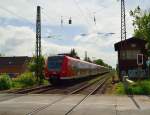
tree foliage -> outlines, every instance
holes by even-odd
[[[7,74],[4,74],[0,75],[0,90],[8,89],[11,88],[12,82],[10,78]]]
[[[98,60],[94,60],[94,64],[95,63],[99,65],[107,67],[111,69],[112,69],[112,67],[104,62],[102,59],[96,59]]]
[[[138,6],[135,10],[131,11],[130,10],[130,14],[133,18],[134,33],[135,36],[139,38],[141,38],[147,41],[148,41],[148,47],[150,50],[150,13],[149,11],[145,11],[141,10],[142,9]]]
[[[38,59],[35,57],[33,57],[31,61],[30,61],[28,66],[30,71],[35,73],[35,77],[36,75],[37,77],[36,72],[38,68],[40,72],[39,74],[40,78],[37,78],[37,80],[40,84],[43,80],[44,78],[44,72],[43,74],[44,68],[44,63],[45,65],[44,57],[40,56],[42,57],[39,57]],[[38,60],[38,65],[37,63]]]
[[[79,57],[77,53],[74,48],[72,49],[71,50],[69,56],[76,58],[80,58]]]

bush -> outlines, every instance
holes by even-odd
[[[38,58],[38,60],[37,59],[36,57],[33,57],[31,61],[28,65],[28,67],[30,71],[35,73],[36,74],[37,69],[41,70],[40,71],[40,73],[38,74],[40,74],[39,77],[40,78],[37,78],[38,83],[41,84],[43,83],[44,77],[44,73],[43,73],[45,61],[44,62],[44,57],[42,56]],[[38,65],[36,62],[38,61]],[[35,75],[35,76],[36,76],[37,75]]]
[[[9,76],[10,75],[4,74],[2,75],[0,75],[0,90],[3,90],[11,88],[12,84],[12,82]]]
[[[150,95],[150,80],[143,80],[145,81],[140,81],[135,84],[137,85],[131,86],[133,85],[129,85],[127,89],[127,93],[131,94],[142,95]]]
[[[24,73],[19,76],[18,77],[15,81],[14,79],[14,87],[22,87],[20,88],[32,86],[36,84],[36,80],[34,76],[31,72],[27,72],[25,73]]]

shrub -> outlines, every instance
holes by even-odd
[[[150,93],[150,80],[145,80],[142,82],[138,84],[141,86],[143,93],[144,94],[145,94],[149,95]]]
[[[33,57],[31,61],[28,65],[28,67],[30,71],[35,73],[36,74],[37,69],[41,70],[39,74],[40,74],[39,77],[40,78],[37,78],[38,83],[41,84],[43,83],[44,77],[44,73],[43,73],[45,61],[44,62],[44,57],[42,56],[38,58],[38,60],[37,59],[36,57]],[[38,61],[38,65],[36,62]]]
[[[133,85],[129,85],[127,89],[127,93],[131,94],[142,95],[149,95],[150,93],[150,80],[143,80],[145,81],[140,81],[135,84],[137,85],[131,86]]]
[[[14,82],[14,88],[16,84],[16,87],[22,87],[20,88],[25,87],[27,87],[32,86],[36,84],[36,80],[34,76],[31,72],[28,72],[24,73],[19,76],[18,77]]]
[[[0,75],[0,90],[3,90],[11,88],[12,82],[9,76],[10,75],[5,74],[1,74],[3,75]]]

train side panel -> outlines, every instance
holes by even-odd
[[[45,68],[44,72],[45,72],[46,79],[50,80],[51,83],[56,83],[54,82],[62,80],[66,80],[69,79],[67,80],[82,78],[89,76],[101,74],[109,71],[108,70],[106,67],[101,66],[91,63],[76,59],[66,56],[64,56],[64,58],[59,57],[61,58],[61,62],[59,70],[55,70],[54,68],[51,68],[52,65],[49,66],[48,64],[54,64],[52,63],[48,63],[48,59],[47,59],[45,64]],[[56,64],[57,66],[57,61]]]
[[[59,79],[74,79],[81,78],[93,75],[101,74],[106,72],[108,71],[105,67],[96,65],[96,64],[89,63],[84,61],[79,60],[68,57],[65,58],[67,58],[65,69],[67,70],[66,75],[67,76],[63,76]]]

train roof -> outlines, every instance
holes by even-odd
[[[72,59],[73,60],[74,60],[82,62],[93,65],[103,67],[105,67],[94,63],[92,63],[82,60],[78,59],[68,56],[65,57]],[[106,66],[105,68],[107,68]]]
[[[78,61],[83,62],[88,64],[97,66],[105,68],[107,68],[107,67],[100,65],[92,63],[82,60],[75,58],[65,55],[56,55],[52,56],[47,56],[50,57],[64,57],[69,58],[69,59]]]

